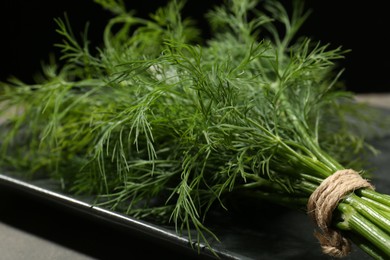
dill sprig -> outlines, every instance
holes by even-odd
[[[67,17],[55,20],[64,42],[57,44],[62,51],[63,66],[57,66],[55,61],[45,67],[39,81],[31,86],[17,80],[2,84],[0,100],[7,108],[7,122],[3,125],[9,130],[2,134],[2,165],[16,171],[29,173],[31,178],[54,178],[61,181],[63,189],[70,193],[95,196],[97,204],[137,217],[161,223],[169,222],[174,224],[178,233],[187,235],[191,240],[208,244],[210,238],[218,239],[210,227],[204,224],[209,210],[219,205],[228,210],[226,203],[235,193],[253,196],[303,210],[309,196],[324,179],[336,171],[349,167],[365,173],[359,159],[361,154],[371,148],[365,141],[365,135],[350,118],[358,119],[359,106],[353,102],[352,94],[343,91],[339,81],[342,70],[337,67],[337,62],[347,52],[339,48],[334,49],[305,37],[298,37],[297,32],[308,16],[301,1],[294,1],[293,13],[289,14],[281,4],[275,1],[265,1],[262,10],[256,0],[231,1],[210,11],[207,16],[213,29],[213,36],[201,45],[200,32],[193,21],[180,15],[183,1],[172,1],[158,10],[147,19],[138,17],[128,10],[122,1],[110,0],[95,0],[101,6],[114,14],[103,33],[104,42],[94,55],[89,46],[86,29],[81,41],[73,34]],[[334,225],[348,234],[373,257],[390,256],[388,244],[390,240],[388,218],[390,211],[388,196],[373,191],[361,190],[349,196],[341,202],[337,210],[342,217],[334,221]],[[356,211],[362,204],[381,214],[373,217]],[[381,239],[368,237],[374,225]],[[354,225],[357,220],[367,223],[369,229]],[[195,237],[191,237],[193,228],[197,231]]]

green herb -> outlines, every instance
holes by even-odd
[[[1,85],[0,98],[7,114],[7,121],[3,124],[10,130],[2,134],[2,166],[16,171],[28,173],[30,178],[52,178],[60,180],[65,191],[83,195],[94,195],[98,204],[135,217],[174,224],[178,233],[190,236],[191,240],[207,243],[211,237],[217,238],[204,221],[210,209],[219,206],[226,207],[226,201],[234,194],[256,197],[299,209],[305,210],[307,199],[323,180],[338,170],[351,167],[365,175],[360,160],[362,153],[374,149],[366,143],[358,116],[361,112],[349,93],[343,91],[339,78],[342,70],[338,71],[337,62],[346,53],[340,48],[332,49],[328,46],[297,35],[297,31],[308,16],[301,1],[294,1],[292,14],[288,13],[281,4],[275,1],[267,1],[260,7],[256,0],[234,0],[213,9],[207,15],[213,30],[213,38],[202,40],[200,32],[192,20],[182,18],[180,12],[184,5],[182,1],[172,1],[147,19],[137,17],[127,10],[121,0],[95,0],[114,14],[103,33],[104,45],[91,53],[86,30],[81,41],[72,32],[67,18],[56,20],[63,42],[56,45],[62,49],[62,66],[57,66],[56,60],[43,68],[43,73],[35,85],[28,85],[15,79]],[[360,189],[342,200],[335,211],[332,226],[340,230],[374,258],[388,258],[390,254],[390,197],[368,189]],[[191,237],[191,229],[197,230],[196,237]]]

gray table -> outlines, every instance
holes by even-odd
[[[0,222],[0,259],[5,260],[19,260],[28,259],[33,260],[37,259],[41,260],[50,259],[66,260],[70,259],[75,260],[89,260],[94,258],[88,256],[45,239],[16,228],[8,224]]]

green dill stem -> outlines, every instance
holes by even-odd
[[[338,210],[343,213],[343,217],[347,225],[335,225],[339,228],[345,230],[346,226],[350,230],[357,233],[369,241],[386,255],[390,257],[390,236],[377,226],[367,219],[353,208],[353,207],[349,205],[341,202],[338,206]]]
[[[283,142],[279,142],[289,153],[303,164],[311,168],[311,169],[315,171],[316,172],[312,172],[312,174],[319,173],[322,177],[326,178],[328,173],[328,166],[322,163],[322,162],[315,158],[314,159],[310,157],[300,154]]]
[[[299,176],[306,180],[312,182],[310,183],[315,183],[312,185],[316,184],[316,187],[321,184],[321,181],[322,183],[323,179],[310,175],[306,174],[301,173],[303,174],[299,174],[301,175]],[[312,193],[314,191],[313,189]]]
[[[306,192],[308,195],[312,194],[318,186],[318,185],[310,183],[312,182],[305,181],[301,181],[299,184],[299,190]]]
[[[110,20],[105,28],[103,35],[103,39],[105,46],[108,50],[113,49],[113,47],[111,44],[111,36],[110,36],[112,28],[115,24],[121,23],[132,24],[137,24],[135,23],[142,24],[146,24],[149,22],[148,21],[143,19],[134,17],[127,15],[121,15],[123,16],[118,16]]]
[[[348,232],[348,236],[351,240],[356,245],[366,253],[372,257],[374,259],[378,260],[382,260],[386,259],[386,256],[371,243],[365,239],[351,232]]]
[[[255,174],[246,174],[245,177],[254,181],[255,182],[246,183],[236,187],[236,189],[244,188],[245,189],[251,189],[260,187],[264,187],[269,188],[273,190],[284,190],[278,184],[263,178],[262,178]]]
[[[385,194],[381,194],[373,190],[369,189],[361,189],[355,192],[357,193],[355,194],[366,197],[389,207],[390,207],[390,196]]]
[[[287,98],[281,90],[280,98],[285,106],[285,112],[287,116],[290,120],[294,127],[299,133],[311,152],[315,155],[320,162],[326,165],[328,172],[321,171],[325,178],[329,176],[334,172],[338,170],[345,169],[339,163],[330,156],[323,151],[321,149],[316,141],[312,137],[302,123],[298,118],[293,109]],[[275,84],[281,89],[280,82]]]
[[[253,120],[249,118],[246,118],[247,120],[256,126],[264,132],[272,141],[277,142],[280,146],[284,148],[284,150],[294,158],[300,161],[300,162],[314,170],[313,174],[318,173],[319,173],[321,177],[325,177],[325,178],[329,176],[329,166],[323,163],[317,159],[315,157],[314,159],[308,156],[303,155],[299,153],[295,150],[291,148],[291,146],[286,144],[281,138],[275,135],[269,131],[264,127]],[[310,137],[307,133],[307,138],[310,139]],[[317,150],[319,150],[318,147]]]
[[[390,230],[390,220],[383,215],[380,210],[376,210],[369,206],[371,205],[366,202],[353,193],[352,193],[344,199],[345,202],[349,204],[353,207],[355,208],[355,210],[375,224],[383,230],[389,232]]]
[[[382,204],[381,203],[365,197],[361,197],[362,201],[363,200],[371,206],[380,210],[384,213],[382,214],[387,214],[389,219],[390,219],[390,207],[387,206]]]

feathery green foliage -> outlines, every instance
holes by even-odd
[[[64,42],[56,45],[62,49],[63,66],[57,67],[54,62],[44,68],[42,79],[34,85],[27,85],[16,80],[0,85],[0,99],[8,108],[7,133],[2,134],[2,165],[16,171],[29,173],[33,177],[60,179],[65,191],[79,194],[96,196],[96,203],[136,217],[175,224],[177,232],[190,236],[192,228],[197,231],[195,241],[207,243],[209,236],[217,238],[204,223],[208,211],[217,205],[223,206],[228,194],[236,192],[256,192],[257,196],[280,203],[300,202],[295,207],[304,209],[306,200],[322,180],[338,170],[351,167],[364,173],[358,161],[354,160],[370,147],[364,140],[363,136],[348,119],[355,116],[359,108],[351,99],[352,95],[343,91],[338,79],[342,71],[336,65],[346,52],[340,48],[332,49],[328,46],[297,35],[297,31],[308,16],[301,1],[294,1],[293,13],[289,14],[279,2],[267,0],[261,10],[256,0],[233,0],[210,11],[207,16],[213,29],[213,37],[200,45],[201,33],[192,20],[181,17],[182,1],[172,1],[146,19],[137,17],[119,0],[95,0],[101,6],[114,14],[103,33],[104,45],[98,49],[97,55],[91,54],[86,32],[81,41],[74,36],[67,19],[55,19]],[[373,256],[390,254],[379,241],[369,241],[364,237],[365,231],[354,230],[350,225],[343,225],[346,219],[335,225],[363,236],[362,247],[373,244],[367,252]],[[372,195],[381,201],[383,215],[388,217],[390,213],[389,197],[372,191],[360,191],[359,197]],[[352,214],[351,204],[346,200],[341,203],[343,217]],[[390,228],[388,224],[380,224],[385,242],[390,242]]]

